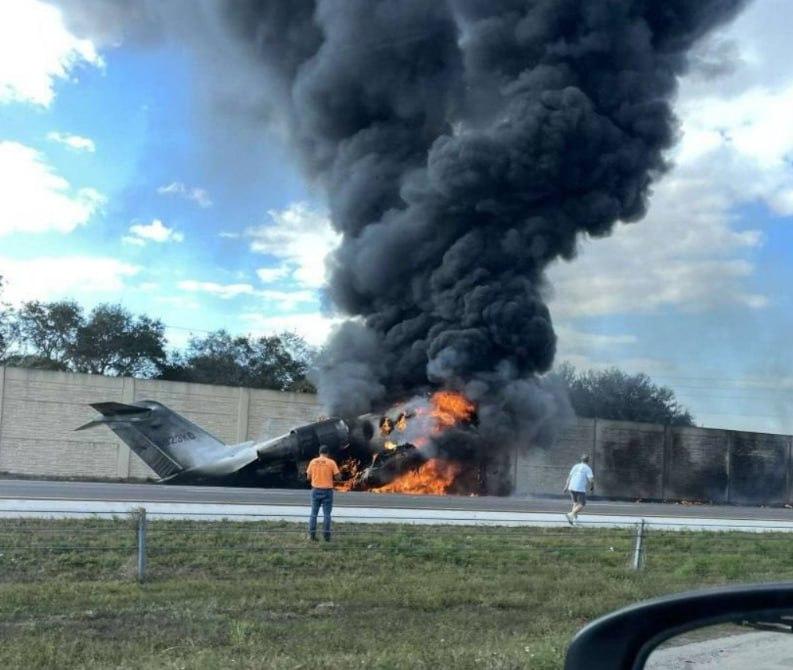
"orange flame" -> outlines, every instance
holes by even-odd
[[[432,412],[438,423],[440,428],[447,428],[452,426],[461,421],[470,421],[473,417],[475,410],[475,406],[470,400],[460,393],[452,391],[438,391],[432,395],[430,400],[433,407]]]
[[[429,403],[420,403],[408,412],[403,410],[395,420],[385,415],[379,421],[380,436],[387,438],[383,442],[384,453],[391,452],[406,443],[420,449],[428,445],[433,436],[456,425],[469,423],[475,419],[476,406],[460,392],[444,390],[434,393],[429,399]],[[432,457],[416,469],[404,473],[386,485],[369,489],[374,492],[443,495],[452,491],[459,492],[476,489],[475,483],[469,480],[475,471],[459,463]],[[336,485],[337,490],[350,491],[362,485],[360,478],[366,466],[356,459],[351,458],[340,465],[345,480]],[[377,465],[379,453],[372,460],[371,466]],[[423,416],[422,421],[415,417]]]
[[[438,459],[431,459],[424,463],[416,470],[405,473],[387,485],[372,489],[376,493],[399,493],[441,495],[448,493],[454,483],[455,479],[462,470],[462,466],[457,463],[445,461]]]
[[[352,490],[355,484],[356,479],[361,470],[358,462],[353,458],[348,458],[340,464],[339,468],[342,475],[342,481],[334,483],[335,490],[346,492]]]
[[[407,426],[407,417],[404,413],[400,415],[395,424],[395,428],[399,431],[404,431]]]

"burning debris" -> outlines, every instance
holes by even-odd
[[[399,477],[447,470],[438,463],[474,464],[516,448],[551,444],[556,424],[566,416],[567,402],[542,376],[552,366],[557,342],[548,307],[545,270],[551,263],[575,258],[578,236],[605,237],[617,221],[636,222],[644,216],[652,183],[669,168],[664,152],[672,146],[678,129],[671,105],[692,46],[711,30],[734,17],[746,0],[288,0],[239,0],[227,3],[177,3],[117,3],[96,13],[92,0],[69,0],[67,15],[86,32],[168,33],[186,41],[203,60],[202,76],[242,114],[227,120],[242,124],[277,118],[311,180],[326,191],[332,222],[342,241],[329,258],[328,304],[351,319],[336,330],[325,352],[318,389],[329,413],[347,418],[441,389],[456,391],[477,405],[478,430],[462,430],[458,420],[441,435],[420,427],[427,419],[414,407],[352,427],[354,436],[379,443],[373,463],[359,453],[352,467],[356,481],[393,487]]]
[[[308,174],[327,190],[332,222],[343,238],[329,261],[328,297],[338,311],[353,318],[336,331],[328,345],[319,380],[319,394],[330,411],[347,417],[436,389],[460,391],[478,406],[479,428],[474,436],[455,433],[455,440],[435,439],[435,446],[449,461],[475,463],[494,451],[548,445],[567,404],[542,378],[555,358],[556,338],[547,305],[544,271],[551,262],[574,258],[578,236],[606,236],[617,221],[636,222],[644,216],[652,182],[669,167],[663,153],[674,143],[677,124],[670,105],[688,65],[687,52],[698,39],[736,14],[744,0],[491,0],[405,1],[367,0],[265,0],[231,3],[230,22],[260,60],[272,90],[280,93],[284,124]],[[374,426],[383,442],[382,453],[361,472],[361,482],[380,474],[389,480],[391,463],[415,473],[435,467],[410,430],[416,418],[391,416]]]
[[[450,493],[464,493],[469,492],[456,486],[459,477],[465,466],[461,463],[445,461],[438,459],[431,459],[421,464],[417,469],[410,470],[388,484],[372,489],[376,492],[440,495]]]
[[[478,465],[474,463],[458,461],[451,456],[440,452],[439,441],[448,430],[473,432],[478,422],[474,404],[459,392],[439,391],[428,397],[417,397],[406,403],[398,405],[382,415],[369,414],[357,419],[351,440],[351,454],[342,459],[340,466],[345,480],[339,487],[343,490],[369,490],[377,492],[431,493],[480,493],[477,487],[478,477],[460,477]]]

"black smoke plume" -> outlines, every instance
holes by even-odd
[[[253,122],[269,122],[278,111],[306,173],[326,191],[333,224],[344,237],[331,258],[327,295],[331,308],[352,318],[331,339],[321,372],[320,393],[330,411],[351,416],[438,386],[461,390],[478,403],[481,435],[490,446],[541,441],[560,403],[541,375],[553,364],[556,340],[545,296],[544,269],[554,260],[574,257],[578,235],[606,236],[617,221],[635,222],[645,214],[651,184],[669,167],[663,154],[674,142],[677,130],[671,104],[691,49],[708,31],[734,17],[745,0],[237,0],[226,2],[59,0],[76,25],[111,36],[120,29],[149,36],[165,32],[188,44],[207,65],[207,83],[227,96],[236,87],[237,104]]]
[[[333,411],[349,415],[436,385],[462,390],[479,402],[483,432],[505,439],[553,411],[553,397],[539,389],[537,376],[550,368],[557,344],[544,294],[544,270],[554,259],[574,257],[578,235],[606,236],[617,221],[634,222],[645,214],[651,183],[668,168],[663,152],[675,141],[676,125],[671,104],[691,46],[709,30],[733,17],[744,3],[736,0],[463,0],[429,2],[425,0],[276,0],[231,4],[230,19],[262,60],[287,112],[292,142],[309,174],[327,190],[333,224],[344,236],[331,260],[328,295],[335,309],[353,318],[331,339],[320,383],[322,397]]]

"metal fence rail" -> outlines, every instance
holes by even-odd
[[[306,537],[306,513],[296,511],[286,520],[283,515],[229,513],[223,521],[189,520],[181,514],[157,514],[155,518],[141,507],[127,515],[97,514],[88,519],[76,512],[73,519],[0,519],[0,581],[48,577],[59,571],[88,579],[108,574],[142,582],[153,577],[177,576],[191,567],[221,575],[220,562],[232,559],[244,567],[257,566],[270,570],[303,569],[308,552],[315,549]],[[386,526],[366,516],[366,523],[334,524],[334,541],[320,548],[330,556],[377,556],[390,560],[458,562],[484,561],[516,567],[538,557],[557,558],[581,557],[634,571],[644,569],[647,562],[668,560],[673,554],[685,557],[695,556],[703,542],[721,556],[749,562],[775,548],[793,573],[793,552],[786,550],[791,540],[787,527],[768,524],[760,531],[756,523],[732,527],[729,532],[676,531],[676,524],[650,519],[619,526],[589,518],[579,528],[530,526],[461,524],[441,526],[415,525],[416,515],[401,517],[402,524],[395,525],[393,515]]]

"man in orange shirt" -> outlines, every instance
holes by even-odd
[[[333,488],[334,480],[340,480],[341,474],[335,461],[328,457],[329,449],[326,445],[320,445],[318,457],[311,460],[307,469],[307,476],[310,480],[312,488],[311,497],[311,512],[309,522],[309,536],[311,540],[316,540],[316,531],[318,511],[321,505],[323,511],[323,533],[325,541],[329,541],[331,537],[331,514],[333,502]]]

